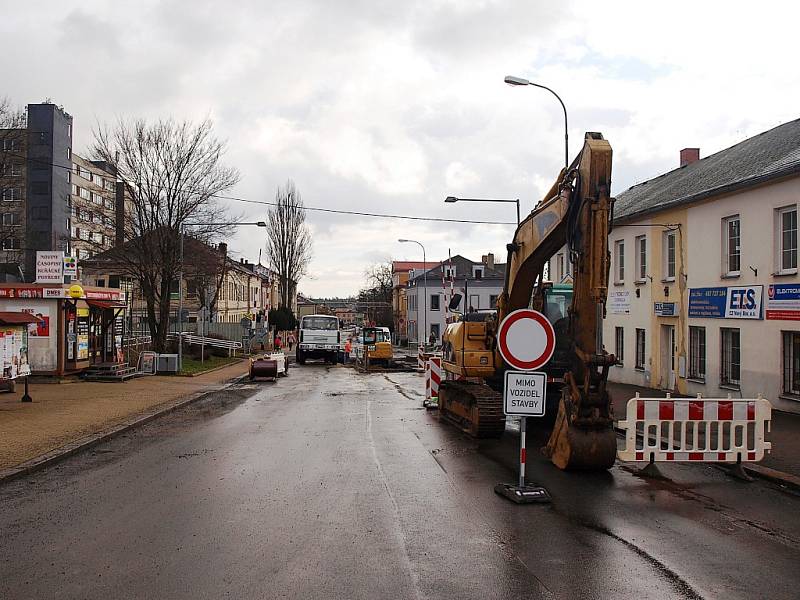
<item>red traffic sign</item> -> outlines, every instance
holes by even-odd
[[[498,332],[498,347],[502,357],[511,367],[520,370],[535,370],[546,364],[552,356],[555,348],[555,333],[551,324],[543,314],[537,311],[529,309],[519,309],[506,316],[501,323]]]

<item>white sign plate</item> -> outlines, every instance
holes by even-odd
[[[546,383],[546,373],[540,372],[505,371],[504,398],[504,411],[506,415],[513,415],[529,417],[541,417],[545,415]]]
[[[63,272],[64,260],[64,253],[61,251],[36,251],[36,283],[54,283],[63,284],[64,280]]]

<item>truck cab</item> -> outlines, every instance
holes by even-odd
[[[301,318],[299,336],[296,356],[298,364],[305,364],[307,359],[324,359],[326,363],[336,364],[338,352],[341,341],[341,332],[338,318],[331,315],[308,315]]]

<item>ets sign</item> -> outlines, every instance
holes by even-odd
[[[505,371],[504,398],[504,411],[506,415],[513,415],[527,417],[542,417],[545,413],[546,385],[546,373],[540,372]]]

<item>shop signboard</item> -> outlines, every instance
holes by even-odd
[[[800,320],[800,284],[776,284],[768,286],[768,295],[765,314],[767,320]]]
[[[738,286],[720,287],[690,288],[688,314],[690,318],[751,319],[756,320],[762,319],[761,307],[763,296],[763,286],[758,284],[753,286]]]
[[[676,302],[654,302],[654,311],[656,316],[668,317],[672,317],[677,316],[676,306]]]
[[[64,255],[63,251],[36,251],[36,283],[54,283],[63,284],[64,280],[64,274],[63,270],[64,264]]]
[[[630,300],[630,291],[610,291],[607,305],[609,314],[620,315],[625,315],[630,314],[631,301]]]
[[[64,276],[77,277],[77,258],[72,256],[63,256],[63,272]]]

